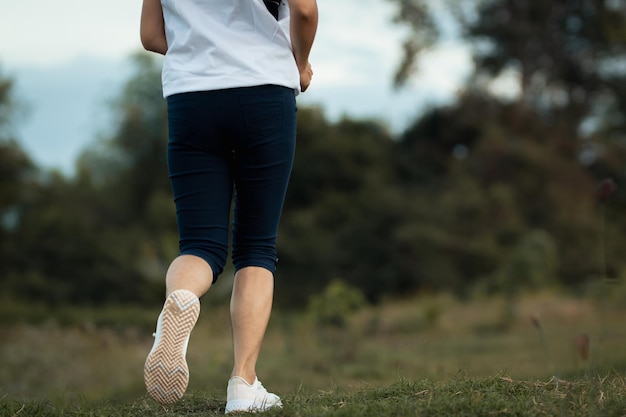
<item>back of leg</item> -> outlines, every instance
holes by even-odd
[[[295,98],[292,90],[275,86],[263,86],[255,89],[245,90],[241,97],[243,121],[235,146],[235,180],[236,188],[233,231],[233,260],[236,270],[250,266],[259,266],[274,272],[277,259],[276,241],[280,219],[292,167],[295,149]]]
[[[192,93],[168,98],[168,116],[170,135],[168,146],[168,164],[172,189],[174,196],[179,237],[180,254],[198,257],[205,261],[211,269],[214,281],[223,270],[228,255],[228,234],[233,185],[233,161],[231,148],[220,127],[221,119],[215,111],[220,108],[221,99],[218,94],[202,93]]]

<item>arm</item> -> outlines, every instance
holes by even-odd
[[[163,13],[160,0],[143,0],[140,25],[140,37],[142,45],[146,50],[165,55],[168,48],[165,33],[165,29],[163,17]]]
[[[318,23],[318,9],[316,0],[289,0],[291,26],[290,31],[294,56],[300,73],[302,91],[306,90],[311,82],[312,72],[309,62],[309,55],[314,41]]]

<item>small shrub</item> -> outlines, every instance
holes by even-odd
[[[340,328],[346,327],[349,317],[354,313],[366,305],[366,299],[362,292],[357,288],[351,286],[340,280],[333,280],[326,288],[322,294],[311,297],[308,308],[308,312],[313,318],[316,325],[321,326],[330,326]]]

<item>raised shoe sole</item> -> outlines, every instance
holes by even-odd
[[[172,293],[167,299],[162,310],[161,331],[151,351],[146,360],[144,368],[144,381],[148,394],[156,401],[162,404],[170,404],[179,400],[185,393],[189,380],[189,371],[185,356],[187,343],[191,332],[199,316],[200,306],[198,298],[190,291],[180,290]]]

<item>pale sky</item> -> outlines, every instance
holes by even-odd
[[[121,84],[125,75],[119,64],[141,48],[138,35],[141,0],[0,0],[0,69],[17,80],[18,93],[32,108],[32,113],[20,127],[20,140],[37,163],[70,172],[76,155],[99,133],[93,115],[102,112],[103,102],[112,98],[115,83]],[[331,119],[343,116],[376,118],[388,124],[392,130],[399,131],[409,123],[424,106],[452,99],[471,69],[469,53],[464,45],[450,41],[422,58],[420,76],[401,92],[392,91],[391,82],[401,54],[402,29],[391,24],[394,9],[388,0],[319,0],[320,24],[311,59],[315,74],[311,88],[297,99],[302,103],[321,105]],[[70,88],[73,92],[71,107],[74,117],[64,121],[59,102]]]
[[[61,64],[80,56],[90,56],[106,58],[118,58],[126,55],[140,47],[138,32],[138,25],[141,8],[141,0],[109,0],[105,1],[83,0],[0,0],[0,58],[5,64],[18,66],[27,65],[50,66]]]

